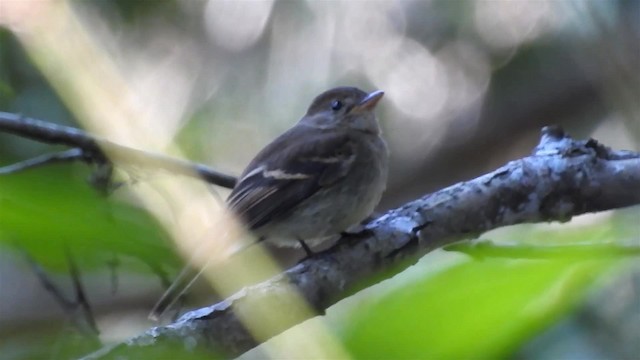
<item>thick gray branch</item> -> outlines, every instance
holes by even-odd
[[[221,173],[204,165],[190,162],[158,154],[151,153],[123,146],[89,134],[79,129],[50,123],[10,113],[0,112],[0,131],[10,133],[37,141],[46,143],[63,145],[82,150],[83,157],[75,156],[75,159],[82,159],[86,161],[101,164],[107,162],[107,158],[112,162],[137,166],[147,169],[160,169],[187,176],[195,176],[213,184],[229,188],[233,187],[236,181],[235,177]],[[44,157],[3,168],[4,172],[8,173],[33,167],[33,162],[41,162],[48,157]],[[72,160],[68,158],[62,159],[51,154],[49,163]]]
[[[421,256],[434,249],[494,228],[515,224],[551,221],[566,221],[577,215],[640,204],[640,153],[613,151],[592,140],[575,141],[567,136],[558,128],[544,128],[540,145],[531,156],[511,162],[493,172],[469,181],[460,183],[408,203],[401,207],[390,211],[367,225],[364,233],[344,237],[328,250],[302,262],[276,277],[245,289],[223,302],[187,313],[175,323],[151,329],[143,334],[126,342],[90,355],[87,359],[111,358],[119,354],[128,354],[147,346],[159,347],[167,344],[180,345],[191,348],[195,345],[217,350],[230,356],[236,356],[258,345],[241,324],[235,313],[249,311],[255,303],[273,304],[270,308],[271,316],[288,317],[291,304],[284,302],[281,296],[285,283],[294,285],[308,302],[321,313],[330,306],[367,284],[367,279],[389,277],[409,266]],[[288,327],[295,326],[299,319],[284,325]],[[273,331],[272,337],[284,330]]]

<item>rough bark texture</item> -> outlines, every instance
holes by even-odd
[[[189,312],[173,324],[154,328],[130,340],[89,355],[86,359],[110,358],[131,353],[140,347],[174,345],[178,344],[190,349],[201,347],[212,349],[231,357],[238,355],[258,345],[239,320],[237,313],[263,316],[252,310],[255,304],[269,304],[269,316],[292,320],[268,335],[273,336],[301,321],[291,310],[290,304],[282,302],[285,283],[295,286],[308,303],[320,313],[357,289],[367,285],[367,279],[392,276],[409,266],[421,256],[436,248],[498,227],[515,224],[549,221],[566,221],[577,215],[640,204],[640,154],[624,151],[613,151],[599,144],[594,140],[576,141],[566,136],[560,128],[548,127],[543,130],[542,140],[531,156],[511,162],[493,172],[466,182],[462,182],[416,200],[390,211],[368,224],[362,233],[343,237],[331,248],[290,268],[282,274],[259,284],[244,289],[228,299],[212,306]]]

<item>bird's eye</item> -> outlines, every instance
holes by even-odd
[[[334,100],[331,102],[331,106],[332,110],[336,111],[340,110],[343,106],[343,103],[339,100]]]

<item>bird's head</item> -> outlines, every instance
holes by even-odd
[[[326,91],[317,96],[313,101],[304,117],[299,122],[305,125],[323,129],[338,128],[347,128],[360,131],[378,134],[380,131],[374,112],[375,107],[384,94],[381,90],[368,93],[354,87],[338,87]]]

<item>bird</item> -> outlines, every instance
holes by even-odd
[[[227,200],[228,207],[252,233],[261,239],[278,246],[291,247],[302,246],[308,255],[312,255],[308,245],[315,246],[365,219],[376,207],[386,186],[389,153],[374,112],[375,107],[384,94],[381,90],[368,93],[354,87],[338,87],[321,93],[313,100],[306,113],[297,124],[271,142],[256,155],[243,172]]]
[[[385,92],[381,91],[366,92],[355,87],[342,86],[328,90],[315,97],[304,116],[293,126],[264,147],[250,162],[241,175],[226,201],[227,207],[257,239],[282,247],[303,247],[308,257],[314,254],[311,248],[357,225],[370,215],[378,204],[386,187],[389,157],[389,152],[374,111]],[[178,297],[194,282],[194,276],[184,272],[177,277],[191,280],[183,286],[176,286],[177,281],[168,289],[152,311],[150,318],[156,318],[176,301],[168,294],[179,289]]]

